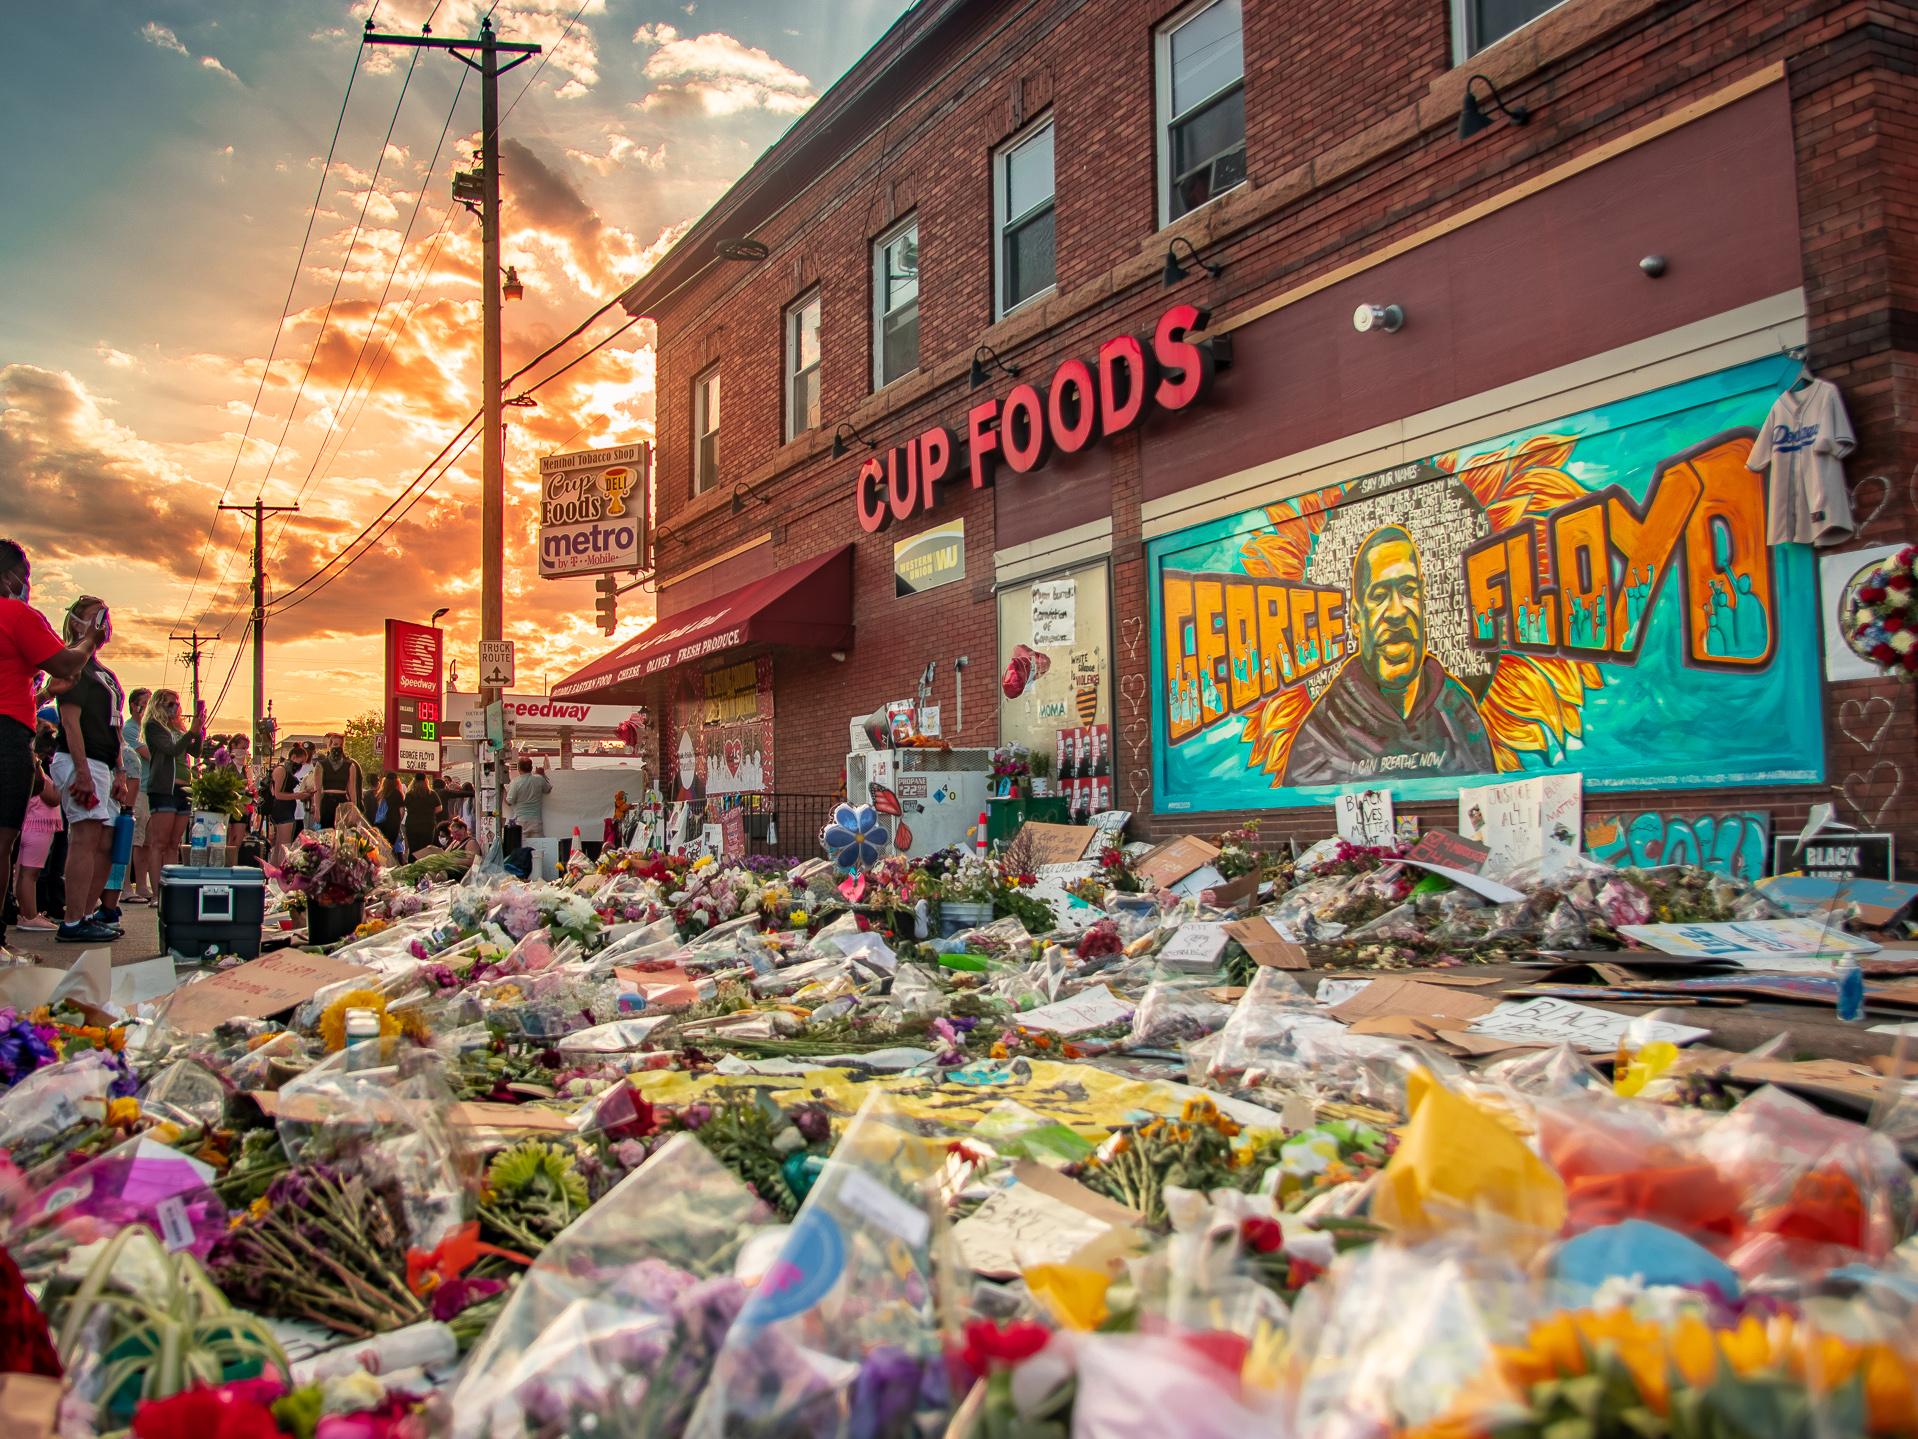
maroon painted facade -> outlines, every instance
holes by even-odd
[[[1911,538],[1918,525],[1918,378],[1911,355],[1918,311],[1918,14],[1843,0],[1570,0],[1458,66],[1446,6],[1433,0],[1244,0],[1247,184],[1164,229],[1156,216],[1153,32],[1174,8],[1158,0],[947,0],[915,7],[627,297],[658,323],[658,575],[661,619],[851,541],[854,639],[843,661],[799,652],[775,654],[780,787],[821,792],[840,785],[848,717],[909,693],[928,659],[969,655],[964,730],[955,734],[947,673],[947,738],[981,746],[998,740],[995,555],[1109,520],[1115,691],[1145,683],[1146,649],[1124,645],[1120,626],[1145,612],[1143,531],[1148,506],[1225,476],[1803,289],[1811,366],[1843,388],[1861,444],[1849,465],[1862,545]],[[940,425],[964,440],[969,410],[1127,333],[1144,335],[1175,301],[1200,306],[1231,333],[1233,359],[1203,400],[981,489],[953,482],[935,507],[868,534],[852,500],[865,446],[832,456],[834,426],[848,421],[885,453]],[[1828,686],[1825,786],[1619,797],[1671,810],[1767,807],[1782,831],[1820,799],[1837,800],[1842,818],[1918,839],[1905,802],[1918,791],[1910,689],[1869,679]],[[1056,291],[995,324],[992,307],[992,150],[1044,113],[1056,120]],[[873,392],[871,245],[907,214],[919,219],[920,370]],[[816,285],[823,308],[822,427],[784,442],[782,311]],[[892,543],[954,518],[966,521],[966,580],[918,596],[894,596]],[[717,486],[693,494],[693,382],[717,364],[725,394]],[[1454,128],[1467,77],[1484,72],[1534,117],[1459,141]],[[1171,237],[1186,236],[1224,272],[1161,285]],[[1411,318],[1390,337],[1354,333],[1353,306],[1402,299]],[[751,265],[711,259],[713,241],[738,234],[765,242],[769,257]],[[1303,840],[1330,829],[1330,813],[1288,811],[1260,823]],[[973,389],[969,362],[982,341],[1020,370]],[[1220,828],[1220,816],[1141,816],[1145,832]],[[1120,708],[1120,742],[1137,741],[1143,720]],[[1670,263],[1657,281],[1637,267],[1651,253]]]

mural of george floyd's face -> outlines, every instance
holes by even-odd
[[[1353,591],[1361,611],[1360,646],[1362,660],[1382,693],[1400,696],[1419,674],[1425,660],[1424,591],[1419,550],[1405,531],[1390,526],[1377,532],[1362,548],[1355,562]]]

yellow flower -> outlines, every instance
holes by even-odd
[[[797,926],[807,925],[810,921],[808,913],[802,909],[791,911],[788,922],[792,925]]]
[[[345,1049],[346,1014],[353,1009],[373,1010],[379,1017],[382,1037],[406,1036],[418,1040],[428,1036],[423,1016],[416,1010],[405,1010],[396,1014],[387,1012],[388,999],[376,989],[356,989],[346,993],[327,1006],[320,1019],[319,1031],[329,1053]],[[503,993],[495,998],[503,1002],[507,996]]]
[[[116,1098],[109,1101],[106,1116],[108,1124],[115,1127],[128,1128],[138,1123],[141,1113],[139,1102],[134,1098]]]
[[[270,1208],[267,1199],[263,1193],[247,1207],[246,1215],[256,1221],[263,1220],[267,1217]]]

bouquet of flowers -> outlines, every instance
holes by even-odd
[[[1854,651],[1878,664],[1888,674],[1907,679],[1918,677],[1918,546],[1905,546],[1873,570],[1850,596],[1840,620],[1844,639]]]
[[[1014,743],[996,747],[992,754],[992,774],[997,779],[1020,780],[1032,774],[1031,751],[1025,746]]]
[[[328,905],[346,905],[362,898],[372,889],[378,877],[378,861],[372,848],[357,832],[341,829],[302,833],[288,852],[283,868],[273,872],[290,891],[305,895],[310,902]]]
[[[60,1061],[59,1032],[51,1023],[24,1015],[12,1007],[0,1007],[0,1088],[10,1089],[29,1074]]]
[[[1249,825],[1222,833],[1218,838],[1219,855],[1213,860],[1214,867],[1228,880],[1256,872],[1261,868],[1262,856],[1258,848],[1259,836],[1256,827]]]

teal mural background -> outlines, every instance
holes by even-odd
[[[1816,782],[1824,778],[1815,561],[1808,546],[1785,545],[1773,548],[1777,645],[1771,664],[1758,673],[1700,669],[1686,664],[1682,587],[1668,582],[1653,605],[1635,664],[1597,664],[1606,683],[1583,698],[1583,737],[1551,756],[1524,754],[1513,778],[1544,772],[1582,772],[1587,790],[1678,789]],[[1317,806],[1358,784],[1281,787],[1251,760],[1245,715],[1233,715],[1174,745],[1168,742],[1163,570],[1245,573],[1240,546],[1256,532],[1274,528],[1263,507],[1150,541],[1147,547],[1154,808],[1158,813]],[[1775,397],[1799,374],[1798,362],[1782,354],[1464,446],[1457,453],[1461,472],[1478,455],[1514,446],[1537,434],[1577,438],[1565,471],[1589,493],[1615,484],[1642,502],[1659,463],[1728,430],[1761,426]],[[1437,775],[1377,780],[1402,801],[1446,799],[1457,794],[1459,777]]]

